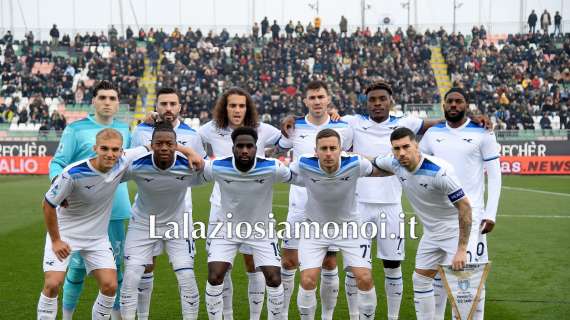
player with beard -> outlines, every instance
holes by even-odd
[[[422,139],[420,145],[422,152],[444,159],[454,167],[465,192],[471,201],[473,212],[473,221],[468,251],[468,262],[488,262],[488,247],[485,235],[493,230],[495,223],[501,188],[501,174],[499,158],[499,149],[494,132],[486,130],[473,123],[466,115],[468,100],[467,96],[463,89],[455,87],[449,90],[445,95],[444,102],[445,121],[438,124],[427,130]],[[439,276],[435,276],[434,283],[436,304],[435,319],[444,319],[447,295]],[[473,319],[483,319],[484,313],[485,290],[483,286],[480,299]],[[487,200],[485,203],[485,172],[487,176]]]
[[[222,229],[209,235],[208,264],[208,279],[206,287],[206,305],[209,319],[221,320],[224,304],[223,292],[225,275],[229,272],[238,249],[247,245],[253,255],[254,263],[263,273],[265,279],[264,284],[268,294],[268,319],[272,320],[283,319],[283,287],[281,283],[280,258],[276,240],[269,236],[271,228],[273,184],[291,181],[292,176],[291,171],[277,160],[257,156],[258,129],[249,127],[240,127],[231,132],[233,156],[220,158],[206,163],[203,173],[204,181],[215,181],[219,187],[220,201],[216,225],[223,222]],[[245,223],[255,227],[255,235],[238,234],[239,230],[235,230],[230,226],[236,226]],[[260,227],[264,234],[257,233]]]
[[[203,125],[198,131],[204,143],[211,145],[214,157],[219,158],[227,157],[232,155],[233,146],[231,135],[234,130],[239,127],[248,127],[256,130],[258,138],[256,142],[256,156],[265,157],[265,148],[274,147],[281,137],[280,131],[268,124],[259,122],[258,115],[255,104],[249,93],[239,87],[234,87],[227,90],[220,96],[212,112],[213,120]],[[248,277],[248,296],[250,312],[250,319],[256,320],[260,317],[265,294],[265,282],[264,275],[255,266],[251,248],[246,243],[240,247],[240,251],[243,255]],[[233,290],[230,270],[225,273],[223,297],[224,319],[229,320],[233,319],[233,306],[232,302]],[[219,212],[221,208],[220,187],[216,181],[210,198],[211,206],[209,219],[210,223],[214,224],[225,219]]]
[[[181,109],[180,99],[176,89],[165,87],[158,90],[157,94],[156,111],[155,117],[170,124],[176,134],[177,144],[182,146],[191,148],[203,157],[207,157],[204,149],[200,135],[193,129],[180,120],[179,114]],[[138,287],[138,295],[137,316],[139,320],[144,320],[148,319],[154,280],[154,264],[157,259],[153,258],[153,263],[146,266],[145,270]],[[132,136],[131,147],[150,145],[155,126],[154,121],[140,123],[133,131]],[[191,188],[187,188],[185,203],[186,207],[185,212],[189,213],[190,218],[192,213],[192,203]],[[163,242],[155,242],[155,249],[156,255],[160,255],[163,250],[162,246]]]

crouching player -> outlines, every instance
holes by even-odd
[[[96,136],[96,142],[94,146],[95,157],[73,163],[66,167],[54,182],[46,194],[43,204],[44,216],[48,233],[45,246],[43,263],[44,275],[44,286],[37,307],[37,319],[56,319],[58,292],[64,280],[71,253],[78,252],[85,261],[87,272],[95,277],[100,290],[92,309],[92,319],[109,319],[114,302],[117,288],[117,273],[112,248],[107,233],[113,201],[113,196],[131,160],[138,155],[148,151],[145,147],[130,149],[123,155],[123,139],[121,133],[114,129],[108,128],[100,131]]]

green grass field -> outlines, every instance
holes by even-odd
[[[490,256],[493,264],[487,284],[486,319],[568,319],[570,315],[570,206],[570,177],[524,177],[506,176],[504,180],[497,227],[489,237]],[[0,301],[0,319],[35,319],[37,300],[43,283],[42,260],[45,237],[41,202],[48,187],[48,179],[44,176],[0,176]],[[151,308],[151,319],[180,319],[180,308],[175,276],[169,267],[166,255],[158,259],[155,284]],[[405,291],[401,311],[401,319],[415,319],[411,277],[418,240],[408,240],[406,246],[407,259],[403,265]],[[240,257],[237,257],[233,273],[234,285],[234,319],[248,319],[247,280]],[[204,290],[206,279],[206,255],[204,251],[204,240],[197,242],[196,272],[201,293],[201,310],[200,319],[207,319],[204,300]],[[194,220],[206,221],[209,210],[209,197],[211,186],[203,186],[194,190]],[[76,319],[88,319],[97,290],[93,279],[88,279],[76,313]],[[379,302],[375,319],[385,319],[386,311],[381,262],[375,259],[373,272],[375,276]],[[285,219],[288,185],[277,185],[274,197],[274,211],[279,219]],[[343,288],[344,274],[341,273],[341,289],[334,319],[348,319],[347,307]],[[292,319],[298,318],[294,293],[290,315]],[[411,210],[405,203],[406,212]]]

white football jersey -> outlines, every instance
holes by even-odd
[[[452,166],[443,160],[432,156],[423,155],[421,160],[416,169],[412,172],[401,166],[392,154],[385,157],[379,157],[375,159],[375,164],[383,170],[394,173],[400,181],[401,185],[415,212],[424,226],[424,235],[429,235],[430,239],[439,240],[459,236],[458,211],[453,204],[466,196],[457,177],[456,177]]]
[[[105,174],[97,170],[91,165],[90,159],[78,161],[67,166],[54,182],[45,195],[45,199],[52,207],[56,208],[59,231],[64,236],[82,239],[97,239],[107,236],[114,194],[131,161],[137,156],[148,151],[145,147],[124,150],[126,154],[119,158],[114,167]],[[69,206],[63,207],[59,205],[66,199]]]
[[[368,157],[373,157],[391,154],[390,134],[398,127],[405,127],[413,131],[417,134],[423,126],[423,120],[412,117],[398,117],[390,116],[383,122],[379,123],[373,120],[367,115],[348,115],[341,118],[351,126],[354,135],[353,140],[353,152]],[[397,178],[393,176],[388,177],[376,178],[366,177],[359,179],[356,190],[357,194],[357,200],[360,202],[373,203],[400,203],[402,190]]]
[[[174,128],[177,138],[177,143],[183,146],[192,148],[196,152],[206,158],[206,152],[203,145],[202,140],[198,132],[182,122],[178,121],[178,125]],[[145,123],[141,123],[133,130],[131,138],[131,147],[143,146],[150,145],[154,128],[152,125]]]
[[[138,191],[136,199],[131,211],[131,224],[141,226],[148,229],[151,214],[155,217],[155,224],[156,228],[165,227],[167,222],[174,222],[182,225],[183,219],[183,215],[186,210],[185,199],[188,186],[200,184],[201,180],[199,174],[190,171],[188,160],[183,155],[176,153],[174,161],[171,167],[164,170],[160,169],[155,165],[153,157],[154,152],[148,152],[136,158],[129,167],[123,178],[124,181],[129,180],[133,180],[137,185]]]
[[[174,129],[176,136],[177,143],[183,146],[189,147],[206,159],[207,155],[201,138],[197,131],[182,122],[178,121],[178,125]],[[154,130],[153,126],[143,122],[136,127],[133,132],[131,138],[131,147],[150,145],[152,138],[152,134]],[[192,212],[192,203],[191,188],[188,188],[186,194],[185,202],[187,212]]]
[[[253,225],[257,222],[262,222],[266,223],[270,220],[269,215],[272,211],[273,184],[281,182],[289,182],[292,177],[291,171],[278,160],[256,157],[254,166],[247,172],[242,172],[235,167],[234,156],[211,161],[207,161],[203,173],[204,180],[209,181],[214,181],[220,186],[221,196],[221,215],[217,218],[221,221],[231,221],[235,223],[242,222],[248,222]],[[229,220],[226,214],[231,213],[232,217]]]
[[[200,127],[198,131],[204,143],[210,144],[213,150],[214,157],[219,159],[232,156],[233,143],[231,139],[231,136],[233,129],[229,127],[225,128],[217,128],[215,121],[210,121],[201,127]],[[260,123],[257,129],[258,138],[257,143],[257,157],[265,158],[265,148],[274,147],[278,142],[281,136],[281,131],[266,123]],[[210,202],[217,205],[220,205],[220,192],[219,185],[215,182]]]
[[[339,168],[335,173],[329,174],[322,170],[319,163],[318,158],[310,155],[303,155],[296,161],[291,164],[290,169],[294,176],[293,183],[305,186],[308,198],[304,208],[305,216],[311,222],[325,223],[330,221],[339,223],[351,221],[359,222],[360,220],[357,210],[355,193],[357,181],[360,177],[369,176],[372,172],[372,165],[370,161],[357,155],[341,156]]]
[[[348,123],[341,121],[333,121],[329,119],[323,124],[319,126],[314,125],[308,121],[306,117],[296,119],[294,132],[290,138],[282,137],[279,141],[279,147],[283,149],[292,149],[293,155],[293,161],[297,161],[300,156],[306,154],[315,154],[316,142],[316,136],[318,132],[324,129],[329,128],[336,130],[341,137],[341,146],[343,150],[347,151],[352,147],[353,137],[353,133]],[[294,185],[290,186],[289,201],[289,210],[295,210],[303,213],[307,200],[307,191],[302,187]]]
[[[465,192],[469,198],[473,208],[485,209],[484,197],[485,187],[484,162],[499,158],[499,147],[494,133],[478,126],[468,119],[466,123],[460,127],[456,128],[449,127],[447,123],[443,122],[427,130],[420,143],[421,152],[441,158],[450,163],[454,168],[457,175],[463,186]]]

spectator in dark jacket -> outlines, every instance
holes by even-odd
[[[555,27],[554,31],[554,35],[556,35],[558,30],[558,35],[561,35],[561,26],[562,18],[559,12],[560,11],[556,11],[556,13],[554,19],[554,23]]]
[[[276,20],[274,20],[274,22],[272,26],[271,27],[272,36],[273,40],[277,40],[279,38],[280,26],[278,25]]]
[[[536,24],[538,19],[538,17],[535,12],[535,10],[532,10],[532,11],[528,18],[529,32],[535,33]]]
[[[51,43],[53,47],[57,47],[59,43],[59,39],[60,35],[59,31],[57,28],[56,24],[53,24],[53,26],[51,30],[50,31],[50,36],[52,41]]]

